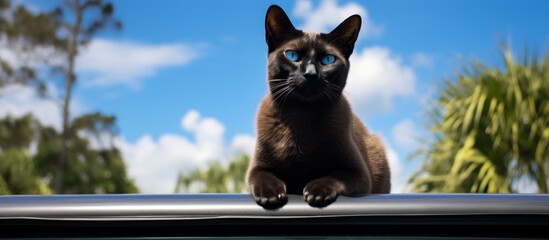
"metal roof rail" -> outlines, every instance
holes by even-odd
[[[320,209],[307,205],[301,196],[290,195],[288,203],[282,208],[275,210],[266,210],[257,205],[248,194],[183,194],[161,195],[130,194],[126,195],[39,195],[0,196],[0,238],[5,234],[10,237],[33,236],[43,236],[58,237],[62,234],[75,237],[88,236],[179,236],[183,233],[187,236],[341,236],[361,236],[366,235],[403,236],[468,236],[475,232],[474,236],[538,237],[533,230],[543,230],[542,237],[549,237],[549,195],[533,194],[398,194],[370,195],[359,197],[339,197],[335,203]],[[447,227],[454,227],[454,231],[446,232]]]

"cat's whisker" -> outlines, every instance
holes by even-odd
[[[327,92],[331,97],[332,103],[335,103],[340,97],[340,93],[341,93],[343,88],[335,84],[328,82],[327,83],[327,88],[325,89]]]
[[[329,85],[327,86],[338,91],[341,91],[343,88],[335,84],[328,82],[327,84]]]
[[[281,102],[284,97],[285,94],[284,93],[288,91],[288,88],[286,88],[283,90],[275,96],[274,95],[273,102]]]
[[[329,88],[327,88],[325,92],[329,95],[331,96],[329,97],[331,102],[333,103],[337,102],[337,101],[339,98],[339,94],[335,91]]]
[[[272,93],[273,97],[273,101],[275,101],[279,100],[279,98],[283,97],[288,90],[289,90],[290,86],[287,84],[284,85],[278,89],[277,89]]]
[[[282,105],[283,107],[288,97],[292,92],[295,88],[289,87],[287,88],[290,90],[286,91],[286,92],[284,97],[282,101]]]
[[[326,96],[330,102],[330,103],[334,103],[334,102],[331,97],[328,91],[330,90],[324,89],[326,90],[322,92],[326,95]]]
[[[289,84],[285,82],[281,82],[283,83],[274,83],[271,85],[271,89],[275,90],[280,88],[283,87],[288,86]]]
[[[271,89],[275,91],[283,87],[285,87],[289,85],[289,83],[287,82],[275,82],[277,83],[272,83],[270,87]]]
[[[277,100],[281,99],[284,94],[283,94],[286,90],[287,92],[287,88],[285,88],[281,90],[280,91],[275,93],[274,95],[273,93],[273,101],[277,102]]]
[[[277,91],[278,91],[283,88],[288,86],[288,84],[286,83],[282,83],[284,84],[276,84],[272,86],[271,87],[272,90],[276,92]]]
[[[279,82],[286,81],[289,79],[268,79],[269,82]]]

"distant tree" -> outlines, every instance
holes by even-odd
[[[56,37],[58,26],[53,15],[49,13],[34,13],[30,11],[22,4],[13,7],[11,0],[0,0],[0,40],[0,47],[16,52],[20,55],[25,55],[26,57],[19,56],[18,64],[15,66],[5,59],[0,56],[0,88],[10,84],[23,84],[33,86],[41,93],[45,93],[45,84],[43,80],[38,78],[35,70],[28,61],[29,59],[46,63],[51,56],[55,51],[51,51],[51,54],[38,54],[36,50],[42,48],[46,48],[55,49],[65,43],[63,39]]]
[[[28,150],[26,149],[11,149],[0,152],[0,195],[17,194],[49,194],[53,192],[44,182],[37,173],[34,162]]]
[[[29,114],[28,114],[20,118],[16,118],[9,116],[3,119],[0,119],[0,150],[14,149],[19,148],[30,148],[31,143],[36,137],[40,127],[38,122]]]
[[[410,180],[414,192],[462,192],[485,193],[501,193],[518,192],[517,185],[519,181],[526,180],[532,181],[537,187],[539,193],[548,193],[549,153],[549,54],[541,59],[535,55],[523,57],[521,61],[515,61],[509,49],[503,49],[503,68],[494,68],[478,63],[474,64],[456,77],[456,81],[446,81],[434,109],[430,114],[433,121],[432,129],[433,140],[427,143],[427,147],[418,151],[416,157],[424,159],[423,166]]]
[[[226,167],[218,162],[214,162],[209,165],[207,169],[204,170],[196,169],[187,174],[180,173],[177,182],[175,192],[178,193],[182,192],[187,193],[241,193],[246,191],[245,180],[245,176],[249,161],[249,156],[243,155],[230,161],[229,165]]]
[[[42,181],[36,170],[36,165],[32,158],[30,151],[30,147],[39,130],[39,125],[30,114],[20,118],[16,118],[8,117],[4,119],[0,119],[0,195],[9,194],[47,194],[52,192],[50,188]]]
[[[57,159],[60,154],[59,132],[53,128],[41,126],[39,122],[29,115],[19,118],[8,117],[0,120],[0,194],[43,194],[52,193],[53,186],[56,178],[55,171],[57,164]],[[125,164],[118,149],[112,143],[112,139],[117,135],[116,120],[113,116],[106,116],[99,113],[94,113],[81,116],[75,119],[71,125],[70,133],[70,140],[73,145],[64,185],[66,186],[63,193],[72,193],[76,194],[87,193],[138,193],[137,188],[132,180],[128,178]]]
[[[133,181],[127,177],[126,167],[120,152],[112,143],[113,139],[117,134],[115,122],[116,120],[114,116],[106,116],[99,113],[81,115],[71,122],[71,127],[68,131],[69,141],[71,144],[71,150],[68,156],[67,166],[63,181],[63,191],[57,193],[137,193],[138,190]],[[45,128],[40,137],[37,153],[35,157],[40,175],[50,180],[50,186],[57,182],[58,178],[56,174],[57,160],[61,153],[61,146],[59,133],[51,128]]]
[[[245,183],[245,179],[247,170],[249,164],[250,158],[248,155],[243,155],[239,157],[232,160],[229,164],[228,169],[229,180],[232,192],[239,193],[247,191],[247,187]]]
[[[68,0],[61,2],[61,6],[48,13],[33,13],[27,10],[23,4],[12,6],[10,0],[0,0],[0,39],[6,39],[8,46],[14,46],[11,51],[28,54],[32,61],[41,60],[40,48],[46,48],[65,59],[59,66],[48,65],[54,72],[62,72],[65,91],[62,102],[63,114],[62,132],[60,134],[56,129],[42,126],[30,116],[18,119],[9,118],[5,121],[18,123],[22,126],[9,128],[3,132],[6,136],[0,136],[0,152],[6,160],[0,167],[1,176],[6,177],[8,173],[23,166],[33,166],[26,176],[36,173],[44,187],[48,185],[58,193],[131,193],[139,191],[133,182],[128,179],[125,165],[119,150],[112,145],[112,138],[118,134],[114,117],[95,113],[72,117],[69,112],[72,90],[76,80],[74,66],[79,47],[88,44],[99,30],[109,26],[120,28],[122,23],[112,17],[114,9],[111,3],[93,0]],[[36,70],[29,65],[15,67],[0,58],[0,88],[13,83],[37,86],[41,93],[45,93],[45,83],[37,78]],[[0,183],[8,187],[17,183],[4,179]],[[36,152],[28,152],[31,141],[37,148]],[[21,193],[21,191],[10,191],[8,193]],[[14,179],[12,173],[10,179]]]
[[[70,114],[69,110],[71,102],[72,91],[77,78],[75,71],[75,61],[78,54],[79,47],[88,44],[99,31],[107,27],[121,28],[121,22],[113,17],[114,7],[112,3],[100,0],[65,0],[61,6],[55,9],[53,15],[56,17],[59,28],[59,35],[64,36],[66,44],[63,48],[65,63],[56,69],[63,73],[65,88],[62,107],[63,109],[63,119],[59,161],[57,168],[55,187],[55,191],[59,193],[63,192],[66,167],[68,157],[70,154],[71,146],[69,132],[71,127]]]
[[[9,49],[20,57],[15,65],[0,55],[0,88],[13,84],[22,84],[35,87],[39,93],[45,93],[45,82],[37,77],[36,71],[27,60],[18,55],[24,55],[33,60],[47,63],[47,56],[35,55],[37,48],[55,48],[64,42],[56,37],[57,25],[52,15],[47,13],[34,13],[30,11],[22,4],[15,6],[8,0],[0,0],[0,48]],[[36,170],[36,165],[30,151],[30,146],[38,134],[39,124],[30,114],[17,119],[9,116],[4,119],[0,119],[0,194],[47,194],[53,191],[44,183]]]

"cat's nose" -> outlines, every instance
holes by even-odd
[[[315,80],[319,77],[318,76],[315,65],[313,64],[308,64],[306,67],[305,71],[304,76],[307,80]]]

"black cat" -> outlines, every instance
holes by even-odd
[[[305,201],[310,205],[316,207],[324,207],[335,201],[338,195],[353,196],[374,193],[390,193],[390,173],[384,147],[378,137],[370,133],[358,118],[354,115],[348,102],[342,94],[349,70],[349,57],[352,53],[361,25],[361,18],[357,15],[350,16],[330,33],[308,33],[296,30],[285,13],[280,7],[273,5],[267,11],[265,24],[268,49],[268,78],[269,92],[261,102],[257,116],[257,142],[255,154],[248,168],[247,181],[250,192],[257,203],[265,208],[272,209],[282,207],[287,201],[287,194],[303,194]]]

